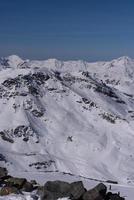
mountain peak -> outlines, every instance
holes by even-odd
[[[13,68],[11,67],[15,68],[20,64],[22,64],[24,62],[19,56],[15,55],[11,55],[7,57],[5,57],[0,59],[0,64],[5,67],[8,67],[11,68],[9,67]]]
[[[11,55],[7,57],[7,60],[15,64],[18,64],[24,61],[18,56],[16,55]]]
[[[132,59],[130,57],[126,56],[122,56],[117,59],[118,60],[121,61],[119,60],[127,61],[131,61]]]
[[[117,65],[121,65],[122,67],[122,65],[126,66],[127,65],[131,65],[133,61],[134,60],[127,56],[123,56],[121,57],[120,57],[116,59],[113,60],[112,63],[113,64],[116,66]]]

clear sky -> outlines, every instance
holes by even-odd
[[[79,59],[95,61],[96,60],[108,60],[125,55],[129,56],[134,58],[134,0],[0,0],[0,56],[5,56],[13,54],[17,54],[23,58],[38,59],[55,58],[64,60],[73,59]]]

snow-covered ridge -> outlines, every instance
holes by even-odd
[[[134,138],[134,66],[134,62],[132,58],[124,57],[107,62],[100,62],[90,63],[82,61],[60,61],[55,59],[51,59],[43,61],[36,61],[24,60],[15,55],[0,59],[0,155],[0,164],[7,167],[11,171],[19,170],[20,172],[25,171],[60,171],[103,180],[111,179],[120,182],[130,183],[133,184],[134,180],[133,172],[134,158],[134,148],[132,142]]]
[[[85,70],[86,69],[91,65],[94,66],[98,65],[99,66],[103,66],[110,65],[110,67],[112,67],[122,65],[133,65],[134,64],[134,60],[129,57],[125,56],[123,56],[117,59],[115,59],[111,61],[91,62],[87,62],[82,60],[70,61],[61,61],[56,59],[40,60],[27,60],[29,59],[24,60],[18,56],[16,55],[13,55],[3,58],[0,59],[1,66],[5,66],[6,64],[10,67],[17,67],[22,64],[25,63],[26,63],[32,67],[32,65],[37,65],[43,67],[44,67],[47,65],[49,65],[49,67],[54,67],[58,69],[56,70],[60,69],[71,70],[71,71],[76,70],[83,70],[83,66]],[[74,68],[71,68],[72,67]]]

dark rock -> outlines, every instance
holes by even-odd
[[[104,197],[105,196],[107,191],[107,187],[102,183],[99,184],[94,188],[97,189],[100,194]]]
[[[0,161],[2,161],[6,163],[7,162],[6,157],[2,154],[0,152]]]
[[[19,126],[13,131],[12,136],[15,137],[22,137],[23,139],[23,141],[27,142],[31,136],[32,137],[35,136],[36,138],[36,136],[32,129],[30,129],[32,128],[27,126],[21,125],[23,126]]]
[[[4,196],[14,193],[15,194],[19,194],[19,190],[15,187],[5,187],[1,188],[0,192],[0,196]]]
[[[6,186],[15,187],[18,189],[22,189],[24,185],[27,181],[25,178],[21,178],[11,177],[10,178],[6,180]]]
[[[44,114],[44,112],[40,110],[32,110],[32,114],[36,117],[42,117]]]
[[[118,193],[114,193],[114,194],[110,192],[109,191],[106,195],[105,200],[125,200],[125,198],[121,197],[120,196]]]
[[[62,79],[60,75],[60,72],[56,71],[55,72],[55,76],[58,80],[62,81]]]
[[[46,192],[46,190],[50,192],[51,192],[54,199],[65,197],[71,196],[70,195],[70,184],[66,182],[60,181],[49,181],[45,184],[44,188]]]
[[[119,103],[126,104],[123,100],[119,99],[117,99],[116,102]]]
[[[28,135],[25,133],[27,133],[28,127],[27,127],[23,125],[22,126],[17,126],[19,127],[15,128],[13,135],[14,133],[14,136],[20,137]]]
[[[83,196],[83,200],[103,200],[106,194],[107,188],[103,183],[98,184],[97,186],[90,190],[86,192]]]
[[[39,93],[36,87],[35,87],[31,85],[29,86],[29,90],[30,94],[34,95],[32,96],[36,95],[34,96],[39,95]]]
[[[37,185],[39,184],[35,181],[37,180],[32,180],[30,181],[32,185]]]
[[[109,122],[114,124],[116,121],[117,117],[112,115],[113,114],[107,113],[103,113],[98,115],[103,116],[101,117]]]
[[[88,99],[84,98],[82,98],[82,101],[86,104],[90,104],[90,101]]]
[[[55,88],[48,88],[48,91],[54,91],[58,89]]]
[[[47,190],[43,187],[39,187],[41,188],[38,188],[37,194],[39,195],[40,199],[41,200],[56,200],[58,199],[54,198],[54,196],[51,192]]]
[[[0,183],[2,183],[2,185],[6,185],[7,181],[7,179],[11,178],[11,176],[9,175],[5,176],[0,178]]]
[[[22,191],[28,192],[32,192],[34,189],[33,184],[30,182],[26,181],[23,186],[22,189]]]
[[[111,180],[107,180],[106,182],[114,184],[118,184],[118,182],[116,181]]]
[[[12,79],[10,78],[6,80],[1,84],[10,89],[14,87],[13,86],[17,85],[18,79],[19,78]]]
[[[24,143],[25,142],[28,142],[29,140],[29,138],[23,138]]]
[[[8,175],[8,172],[6,168],[4,168],[0,167],[0,178],[2,178]]]
[[[66,182],[62,181],[48,181],[45,185],[44,187],[49,191],[54,192],[59,192],[57,193],[61,192],[59,193],[65,194],[69,192],[70,188],[70,184]]]
[[[90,75],[88,71],[83,71],[82,74],[83,75],[88,78],[90,77]]]
[[[45,169],[49,167],[56,162],[52,160],[47,160],[49,161],[39,162],[29,164],[29,167],[35,167],[37,169]]]
[[[70,194],[71,199],[76,200],[76,199],[80,199],[83,195],[85,193],[85,189],[83,184],[82,181],[77,181],[79,182],[74,182],[69,185],[71,186],[70,190],[71,196]]]
[[[101,85],[96,85],[96,87],[95,91],[100,92],[98,93],[103,93],[103,94],[113,98],[118,99],[118,97],[112,89],[104,84],[99,84]]]
[[[41,73],[42,72],[38,72],[34,74],[33,73],[32,77],[35,81],[36,79],[37,84],[39,84],[40,85],[45,83],[45,81],[46,81],[50,78],[49,75]]]
[[[2,131],[0,133],[1,138],[5,141],[12,143],[14,143],[14,141],[11,137],[10,139],[10,136],[6,135],[6,132]]]
[[[39,138],[37,135],[32,129],[32,128],[28,126],[21,125],[19,126],[14,129],[4,130],[1,132],[0,133],[0,137],[1,135],[2,139],[8,142],[12,143],[15,141],[12,139],[17,138],[22,138],[24,142],[25,141],[26,142],[32,137],[36,138],[37,142]]]

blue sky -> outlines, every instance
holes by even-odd
[[[0,56],[5,56],[13,54],[17,54],[23,58],[38,59],[56,58],[64,60],[73,59],[79,59],[95,61],[96,60],[108,60],[125,55],[129,56],[134,58],[134,0],[0,0]]]

